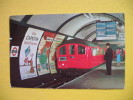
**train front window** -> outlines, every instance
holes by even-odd
[[[66,53],[66,46],[64,46],[60,48],[60,55],[65,55]]]
[[[78,54],[85,54],[85,47],[81,46],[78,46]]]
[[[74,51],[75,46],[74,45],[70,45],[70,53],[71,55],[75,53],[75,49]]]

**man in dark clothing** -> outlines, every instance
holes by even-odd
[[[104,59],[106,62],[107,75],[111,75],[111,71],[112,61],[113,55],[113,51],[110,47],[110,44],[108,43],[106,44],[107,48],[107,49],[104,56]]]

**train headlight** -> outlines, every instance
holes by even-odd
[[[62,64],[63,66],[65,65],[63,64]]]

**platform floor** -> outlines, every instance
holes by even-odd
[[[112,75],[110,76],[106,75],[106,68],[105,64],[104,64],[90,72],[87,73],[69,82],[57,88],[64,89],[122,89],[124,88],[125,76],[125,64],[123,61],[119,67],[116,66],[116,61],[113,61],[112,64]]]

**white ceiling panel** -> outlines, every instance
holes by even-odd
[[[54,31],[56,31],[60,26],[61,25],[67,20],[76,15],[78,14],[45,14],[43,15],[33,15],[28,22],[28,24],[34,25],[40,27]]]
[[[96,30],[96,25],[94,24],[92,25],[91,25],[85,28],[78,33],[75,37],[83,39],[85,39],[86,35],[87,37],[88,35]]]
[[[84,26],[89,24],[90,22],[96,20],[92,18],[87,18],[87,17],[83,15],[78,17],[77,17],[66,24],[61,28],[59,32],[64,34],[72,36],[80,29]]]

